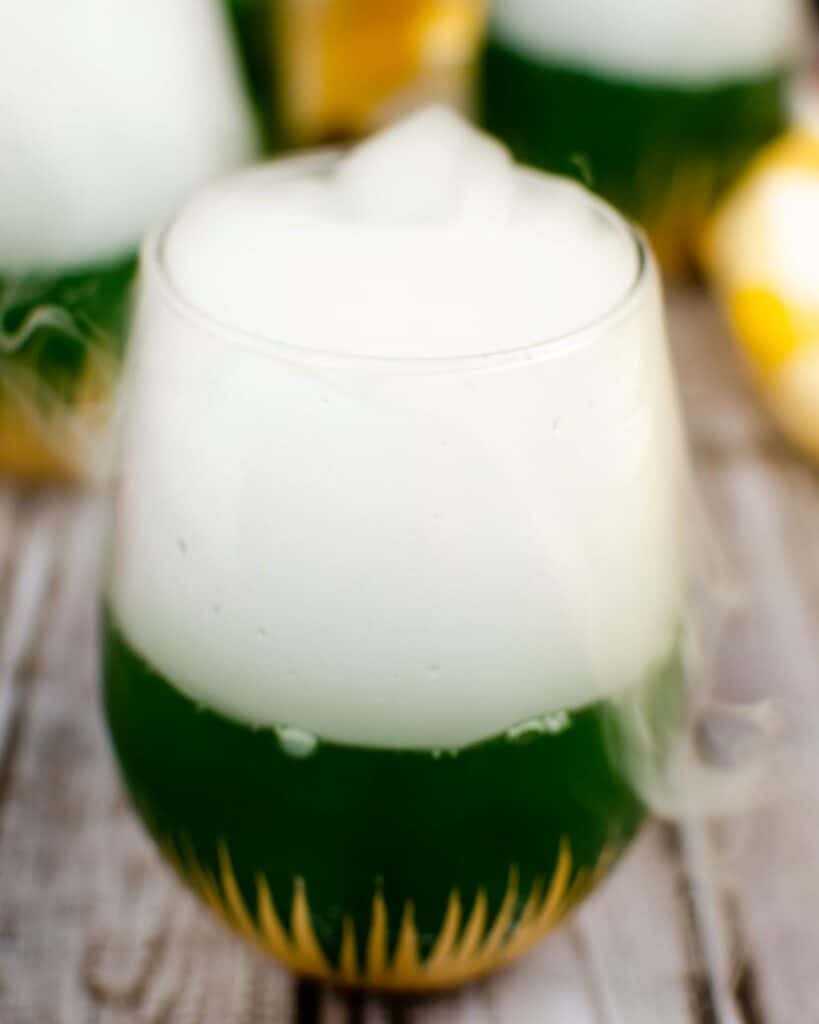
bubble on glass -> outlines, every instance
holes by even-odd
[[[308,731],[290,726],[277,726],[275,731],[280,744],[284,752],[295,759],[307,759],[317,750],[318,742],[317,736]]]

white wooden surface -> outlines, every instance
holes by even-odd
[[[567,925],[533,954],[495,979],[445,998],[417,1001],[347,996],[297,981],[223,931],[168,874],[127,806],[109,754],[97,702],[95,655],[95,586],[102,511],[96,499],[78,493],[0,491],[0,1024],[240,1024],[531,1024],[809,1024],[819,1021],[819,477],[781,442],[749,394],[716,314],[706,297],[694,291],[673,296],[671,306],[674,347],[698,474],[749,597],[749,611],[734,630],[724,684],[734,697],[776,693],[787,737],[786,752],[750,810],[718,823],[651,823],[608,885]]]

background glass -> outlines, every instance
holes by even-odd
[[[0,191],[4,197],[0,214],[0,470],[30,477],[81,476],[104,468],[113,395],[127,323],[131,284],[143,232],[159,218],[166,217],[190,190],[248,160],[255,151],[254,129],[224,11],[219,0],[168,0],[160,4],[112,4],[104,0],[86,0],[81,10],[50,0],[33,0],[24,4],[6,4],[0,12],[0,34],[4,42],[4,86],[0,100]]]

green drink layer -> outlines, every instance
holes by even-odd
[[[625,695],[566,714],[557,714],[458,751],[389,750],[324,742],[294,731],[250,727],[200,706],[148,666],[109,617],[104,630],[104,696],[109,727],[118,759],[137,808],[174,867],[227,922],[298,971],[344,983],[404,989],[442,988],[486,972],[523,951],[549,929],[596,884],[635,833],[646,810],[623,770],[649,735],[650,758],[661,761],[682,710],[682,681],[677,658]]]
[[[256,110],[266,149],[279,149],[283,140],[278,98],[279,70],[276,65],[281,58],[277,41],[278,3],[273,0],[225,0],[227,14],[236,38],[249,94]]]
[[[648,228],[666,265],[677,263],[719,194],[734,181],[756,151],[785,127],[784,94],[785,73],[781,71],[751,79],[701,87],[683,87],[631,80],[552,62],[534,60],[494,38],[486,47],[483,64],[482,109],[486,127],[508,143],[520,160],[548,170],[578,177]]]
[[[64,274],[0,274],[0,469],[32,474],[55,471],[61,462],[71,463],[73,444],[110,396],[119,363],[128,316],[130,290],[137,258],[129,257]]]

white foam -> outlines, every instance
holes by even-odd
[[[178,289],[215,318],[252,332],[304,347],[383,355],[462,355],[516,348],[581,327],[613,307],[637,275],[637,253],[631,237],[601,206],[593,204],[583,190],[558,179],[522,174],[499,144],[480,135],[443,107],[419,113],[357,149],[329,173],[293,164],[294,180],[286,181],[278,163],[212,188],[183,212],[166,241],[166,265]],[[504,266],[504,292],[497,291],[498,265]]]
[[[36,270],[96,262],[134,249],[147,226],[173,209],[192,188],[238,164],[253,152],[253,130],[220,0],[25,0],[0,5],[0,36],[3,46],[0,88],[0,269]]]
[[[517,169],[463,125],[453,132],[453,153],[431,153],[440,121],[433,116],[428,137],[416,121],[343,163],[324,157],[286,161],[206,191],[177,219],[165,243],[166,269],[157,264],[158,241],[147,251],[139,317],[135,327],[110,597],[115,614],[130,641],[157,669],[196,699],[247,722],[285,726],[348,743],[449,749],[636,684],[672,650],[680,622],[683,580],[683,458],[656,283],[651,268],[635,291],[635,244],[618,216],[578,188]],[[167,273],[192,304],[271,339],[232,338],[179,303]],[[603,321],[574,339],[547,342],[549,336],[599,316]],[[458,363],[435,357],[487,350],[502,354]],[[361,351],[424,359],[372,361],[343,355]],[[477,178],[482,165],[496,178],[486,190]],[[363,267],[373,275],[363,288],[355,280]],[[420,164],[428,169],[423,182],[408,172]],[[429,262],[446,278],[436,289]],[[529,340],[546,344],[511,354]],[[365,157],[377,156],[378,178]],[[494,216],[474,213],[487,202]],[[330,356],[305,351],[319,344]]]
[[[496,0],[493,7],[492,31],[499,39],[536,58],[612,71],[625,77],[675,83],[718,81],[769,72],[791,63],[802,39],[810,37],[805,30],[805,6],[802,0],[570,0]]]
[[[336,200],[352,218],[371,224],[446,224],[491,220],[499,224],[509,220],[516,182],[509,153],[500,143],[473,131],[446,107],[429,107],[355,148],[340,164],[335,175]]]

